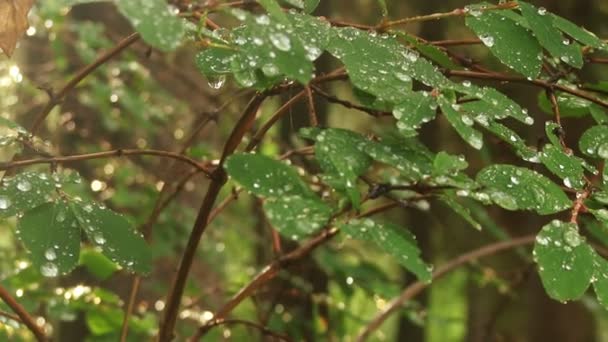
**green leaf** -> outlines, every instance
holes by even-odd
[[[403,94],[401,100],[393,109],[393,115],[397,121],[397,127],[404,136],[409,137],[417,135],[417,131],[423,123],[429,122],[435,118],[437,105],[435,99],[426,92],[408,92]]]
[[[283,11],[281,7],[279,5],[275,0],[257,0],[271,16],[275,18],[279,21],[285,24],[288,24],[289,22],[286,15]]]
[[[453,83],[451,89],[478,99],[478,101],[464,103],[459,105],[463,110],[470,111],[477,117],[484,117],[488,119],[503,119],[508,117],[512,117],[517,120],[527,125],[533,125],[534,119],[528,115],[528,111],[520,106],[508,97],[493,88],[485,87],[479,87],[466,81],[459,83]]]
[[[483,147],[483,141],[482,134],[478,131],[472,128],[473,123],[473,119],[466,114],[460,113],[460,105],[451,102],[443,96],[438,97],[438,102],[444,115],[448,121],[456,131],[469,145],[478,150]]]
[[[71,202],[70,206],[83,230],[91,243],[99,247],[103,252],[107,256],[114,262],[128,270],[140,273],[149,273],[152,266],[152,254],[149,247],[140,233],[136,231],[131,223],[123,216],[101,205],[91,202]]]
[[[497,164],[486,167],[477,174],[477,182],[485,186],[493,202],[502,207],[509,210],[533,210],[542,215],[553,214],[564,210],[570,207],[571,202],[559,186],[550,181],[549,179],[535,171],[525,168],[501,164]]]
[[[116,0],[115,2],[120,12],[126,17],[147,43],[163,51],[170,51],[176,49],[181,43],[186,31],[185,21],[171,12],[165,0]]]
[[[474,119],[478,122],[490,132],[494,135],[500,139],[513,147],[518,155],[523,159],[527,161],[538,161],[538,155],[537,151],[528,146],[524,140],[515,132],[509,128],[502,124],[494,121],[487,122],[485,121],[479,121],[479,116]]]
[[[584,179],[584,170],[582,166],[584,161],[575,156],[566,154],[561,148],[547,143],[539,155],[541,162],[554,174],[562,179],[565,186],[569,188],[582,189],[586,183]]]
[[[544,287],[550,297],[562,301],[572,300],[580,298],[586,291],[594,274],[594,252],[579,234],[577,224],[554,220],[545,226],[544,226],[536,238],[534,249],[535,260],[539,268],[539,273]]]
[[[589,108],[590,113],[593,118],[598,124],[603,125],[608,125],[608,115],[604,109],[598,105],[594,104],[592,104]]]
[[[121,326],[124,315],[123,311],[117,308],[113,308],[105,306],[100,307],[86,311],[86,322],[87,326],[93,335],[97,336],[104,335],[119,331]]]
[[[359,208],[360,194],[357,188],[357,180],[360,175],[366,172],[371,163],[371,159],[366,153],[362,152],[358,149],[358,144],[367,142],[365,138],[354,132],[342,129],[327,129],[316,135],[315,156],[321,167],[328,174],[337,176],[341,181],[342,185],[355,208]]]
[[[533,33],[544,48],[554,57],[574,67],[581,68],[583,63],[581,48],[579,44],[571,42],[560,33],[554,25],[554,17],[543,8],[537,8],[520,0],[519,7],[523,16],[527,21]]]
[[[588,46],[593,47],[598,49],[607,50],[607,45],[593,33],[586,30],[582,28],[568,20],[562,17],[552,14],[554,26],[569,36],[575,39],[581,43]]]
[[[563,93],[558,93],[556,97],[561,117],[574,117],[579,118],[588,115],[590,110],[591,102],[569,94]],[[538,96],[538,103],[540,108],[546,113],[550,115],[554,115],[554,111],[551,103],[545,92],[540,92]],[[568,86],[572,86],[571,84],[567,84],[561,83]]]
[[[280,197],[271,199],[264,201],[264,208],[267,217],[272,225],[284,236],[293,240],[298,240],[315,232],[326,225],[333,212],[332,208],[319,199],[311,197],[310,198],[298,196],[282,196]]]
[[[407,229],[388,223],[378,223],[370,219],[354,219],[340,226],[340,229],[350,236],[356,239],[373,242],[382,250],[396,258],[396,260],[408,270],[415,274],[420,280],[429,283],[432,279],[432,268],[423,262],[420,256],[420,250],[417,245],[415,237]]]
[[[542,62],[542,49],[538,42],[531,33],[517,22],[501,15],[501,12],[487,11],[479,11],[479,15],[466,16],[466,25],[475,32],[475,33],[496,57],[507,66],[527,77],[532,78],[536,78],[540,73]]]
[[[590,128],[582,135],[579,141],[579,148],[583,154],[596,158],[608,159],[608,126],[604,125],[598,125]]]
[[[36,207],[51,200],[51,195],[57,186],[61,186],[60,179],[51,176],[45,173],[22,172],[11,178],[4,178],[0,190],[0,217],[10,217]]]
[[[231,62],[235,55],[235,51],[227,47],[225,48],[214,48],[206,49],[197,53],[195,57],[195,63],[199,71],[207,76],[213,76],[227,74],[231,73]]]
[[[604,308],[608,310],[608,262],[597,254],[595,254],[594,262],[595,266],[595,273],[594,275],[595,281],[592,282],[593,284],[594,291],[599,302]]]
[[[351,28],[334,29],[328,49],[328,51],[343,62],[349,74],[350,79],[354,86],[372,95],[382,102],[393,104],[400,102],[404,93],[411,88],[411,80],[415,79],[431,87],[438,87],[447,85],[451,83],[435,66],[419,55],[419,53],[402,46],[395,37],[388,35],[372,35],[364,31]]]
[[[311,78],[313,73],[313,61],[320,56],[329,39],[329,25],[325,22],[313,17],[296,13],[286,14],[289,24],[279,22],[265,15],[254,16],[242,11],[233,12],[236,17],[244,22],[242,26],[235,28],[232,32],[230,47],[238,52],[231,57],[227,57],[231,60],[214,64],[219,68],[229,62],[231,70],[239,84],[244,87],[267,88],[281,81],[282,75],[306,84]]]
[[[392,32],[409,43],[414,49],[418,51],[424,56],[438,65],[445,68],[455,70],[462,69],[463,67],[453,62],[451,58],[442,50],[438,47],[433,45],[421,42],[415,37],[410,35],[405,32],[399,31],[395,32]]]
[[[45,203],[31,210],[25,212],[23,216],[18,222],[17,236],[22,242],[30,254],[30,258],[34,266],[40,270],[41,274],[47,277],[53,277],[67,273],[74,269],[78,263],[80,250],[80,230],[77,224],[76,219],[66,203],[62,201],[54,203]]]
[[[320,0],[282,0],[286,3],[290,5],[300,9],[305,13],[312,13],[320,3]]]
[[[87,268],[88,271],[99,280],[104,280],[108,278],[115,272],[118,270],[118,266],[104,255],[101,253],[91,248],[86,248],[81,251],[80,256],[80,263]]]
[[[388,10],[387,5],[385,0],[377,0],[378,5],[380,6],[381,12],[383,17],[386,17],[388,14]]]
[[[441,150],[435,157],[433,164],[433,175],[448,175],[456,173],[467,168],[468,164],[463,155],[458,155],[460,156],[451,155]]]
[[[312,197],[315,195],[302,180],[298,175],[295,169],[289,166],[284,163],[263,155],[253,154],[242,153],[235,154],[228,158],[224,166],[227,172],[232,178],[246,189],[257,196],[270,197],[275,197],[289,195],[297,195],[305,197]]]
[[[375,160],[391,166],[400,171],[401,176],[413,181],[419,180],[432,169],[427,156],[416,149],[402,142],[394,141],[390,141],[390,139],[386,139],[380,142],[368,140],[362,140],[356,145],[359,151],[366,154]]]
[[[474,228],[477,230],[481,230],[482,228],[481,224],[479,223],[473,218],[469,209],[458,202],[456,196],[447,193],[439,196],[439,199],[456,213],[460,216],[466,221]]]

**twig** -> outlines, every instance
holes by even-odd
[[[294,341],[285,335],[277,333],[262,325],[254,322],[244,320],[236,319],[229,319],[227,320],[215,321],[209,325],[209,329],[217,326],[226,325],[233,325],[237,324],[240,325],[244,325],[258,330],[265,335],[270,336],[282,341]]]
[[[529,235],[508,241],[503,241],[487,245],[467,253],[461,255],[455,258],[438,268],[433,274],[432,279],[435,280],[464,265],[477,259],[495,254],[521,246],[532,244],[535,240],[535,235]],[[388,303],[385,308],[376,315],[361,331],[356,339],[357,342],[365,341],[370,335],[374,331],[379,328],[382,323],[393,313],[399,309],[407,301],[414,297],[431,284],[418,281],[409,286],[402,292],[400,296],[395,298]]]
[[[87,160],[114,157],[142,155],[149,155],[170,158],[187,163],[209,176],[212,173],[209,167],[197,161],[182,154],[167,151],[139,149],[116,149],[116,150],[97,152],[79,155],[65,156],[45,158],[41,158],[22,160],[0,163],[0,170],[6,170],[38,164],[46,164],[63,163]]]
[[[316,86],[312,85],[311,87],[315,93],[323,97],[329,102],[338,104],[350,109],[354,109],[368,114],[375,117],[388,116],[393,115],[389,112],[384,112],[362,106],[356,104],[339,98],[326,92],[320,88]]]
[[[100,55],[95,61],[83,68],[57,92],[51,94],[49,101],[38,116],[35,119],[29,131],[35,136],[41,125],[56,105],[60,104],[64,97],[84,79],[99,67],[109,60],[120,53],[126,48],[138,40],[140,36],[138,33],[132,33],[117,44],[116,46]]]
[[[597,104],[608,109],[608,102],[602,100],[587,93],[558,84],[554,84],[540,79],[535,79],[529,80],[523,77],[507,75],[498,73],[492,73],[478,72],[459,70],[448,70],[444,72],[449,76],[453,76],[473,78],[500,81],[524,83],[535,85],[547,89],[552,89],[561,91],[581,98]]]
[[[221,189],[227,180],[226,174],[222,166],[226,159],[239,145],[243,137],[248,131],[253,124],[259,107],[268,95],[264,93],[258,94],[250,101],[225,144],[218,167],[214,170],[210,176],[211,180],[196,219],[185,249],[181,259],[179,267],[166,301],[167,305],[165,310],[165,314],[161,323],[158,338],[162,342],[167,342],[172,340],[174,335],[174,329],[181,300],[186,283],[187,278],[200,240],[208,224],[209,218],[218,195]]]
[[[394,26],[402,25],[411,23],[415,22],[419,22],[443,19],[443,18],[468,15],[469,11],[466,9],[459,8],[453,10],[449,12],[437,13],[426,15],[412,17],[391,21],[383,22],[377,26],[377,30],[381,31]],[[494,5],[476,9],[480,11],[499,10],[516,8],[518,5],[516,1],[512,1],[501,4]]]
[[[334,227],[325,229],[316,236],[296,249],[282,256],[266,266],[247,284],[243,287],[227,302],[221,307],[215,315],[213,320],[200,327],[194,335],[189,339],[191,342],[197,341],[208,332],[209,327],[216,321],[224,320],[228,314],[244,300],[250,296],[263,285],[274,278],[281,270],[286,268],[307,256],[314,250],[328,241],[341,231]],[[367,217],[390,209],[394,207],[391,203],[377,208],[373,208],[357,216],[358,217]]]
[[[18,303],[4,287],[0,285],[0,297],[17,315],[20,319],[21,322],[25,324],[28,329],[33,333],[38,342],[47,341],[46,335],[36,323],[32,316],[28,313],[22,305]]]
[[[305,88],[306,93],[308,101],[309,117],[310,126],[317,127],[319,124],[314,103],[314,98],[312,94],[311,87],[307,85]]]
[[[298,101],[302,99],[306,94],[305,89],[294,96],[282,105],[276,112],[271,115],[270,119],[264,123],[262,127],[257,130],[257,131],[250,141],[246,148],[246,151],[250,151],[254,149],[261,141],[264,136],[267,132],[282,116],[286,114],[291,107]]]

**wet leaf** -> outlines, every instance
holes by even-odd
[[[393,224],[385,223],[378,223],[370,219],[356,219],[340,226],[341,230],[353,238],[374,243],[383,251],[396,258],[396,260],[408,270],[416,275],[421,281],[430,282],[432,268],[423,261],[420,256],[421,251],[418,247],[414,235],[406,229]]]
[[[305,183],[301,180],[294,168],[289,166],[284,163],[263,155],[242,153],[233,155],[226,160],[225,167],[227,173],[237,182],[249,191],[258,196],[269,197],[275,197],[291,195],[297,195],[307,197],[311,197],[315,196]]]
[[[560,301],[574,300],[580,298],[586,291],[594,274],[594,262],[595,254],[592,249],[579,234],[577,224],[555,220],[542,228],[541,232],[537,235],[534,247],[534,254],[544,288],[549,296]]]
[[[508,210],[533,210],[542,215],[546,215],[556,213],[564,210],[570,207],[571,202],[559,186],[550,181],[549,179],[535,171],[525,168],[501,164],[497,164],[486,167],[477,174],[477,181],[486,187],[486,191],[494,203]]]
[[[78,263],[81,243],[80,230],[75,217],[65,201],[59,201],[55,203],[45,203],[35,208],[25,212],[23,216],[18,222],[17,236],[29,252],[30,258],[34,266],[46,277],[53,277],[67,273],[74,269]]]
[[[131,23],[147,43],[163,51],[171,51],[180,46],[186,32],[186,26],[184,20],[180,18],[168,8],[166,1],[162,0],[116,0],[115,2],[119,10]]]
[[[538,42],[531,33],[517,22],[501,15],[501,12],[489,11],[482,11],[478,9],[471,9],[470,12],[477,14],[473,15],[467,16],[466,21],[467,26],[472,29],[493,54],[502,62],[509,67],[527,77],[535,78],[539,75],[542,62],[541,58],[542,54],[542,49]]]
[[[80,226],[87,236],[90,242],[101,249],[104,255],[108,256],[111,260],[127,270],[145,274],[150,272],[152,267],[152,252],[143,237],[125,217],[99,204],[91,202],[70,202],[70,206]]]
[[[552,56],[565,63],[577,68],[581,68],[583,64],[583,60],[582,56],[581,47],[578,43],[572,42],[567,38],[563,36],[561,32],[554,27],[554,17],[543,8],[538,8],[520,0],[519,7],[523,16],[527,21],[532,31],[540,43]]]
[[[294,240],[299,240],[317,231],[321,228],[325,226],[331,216],[333,209],[319,199],[314,197],[288,196],[282,196],[264,201],[264,208],[267,217],[274,228],[287,238]]]
[[[584,132],[579,141],[579,148],[583,154],[592,157],[596,158],[600,158],[608,160],[608,126],[604,125],[598,125],[590,128]]]

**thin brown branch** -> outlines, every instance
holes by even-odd
[[[337,228],[333,227],[322,230],[318,235],[296,249],[282,256],[266,266],[247,284],[243,287],[227,302],[218,311],[215,315],[213,320],[202,326],[198,330],[190,339],[190,341],[198,341],[207,333],[210,326],[216,321],[224,320],[230,312],[240,304],[244,300],[250,296],[258,289],[276,276],[280,270],[284,269],[306,257],[314,250],[328,241],[341,231]],[[379,207],[370,209],[356,217],[367,217],[393,208],[394,204],[386,204]]]
[[[518,247],[534,243],[535,238],[534,234],[506,241],[503,241],[487,245],[459,256],[453,259],[440,267],[434,272],[432,277],[433,281],[468,263],[480,258],[492,255]],[[387,304],[385,308],[376,315],[361,331],[356,340],[359,342],[364,341],[369,337],[371,333],[378,329],[387,318],[402,307],[404,303],[411,299],[428,287],[431,284],[418,281],[409,286],[402,292],[400,296],[393,299]]]
[[[254,149],[261,141],[264,136],[273,125],[288,112],[288,111],[296,102],[300,100],[306,95],[306,91],[302,90],[286,102],[278,109],[271,116],[255,134],[247,146],[245,151],[250,151]]]
[[[86,154],[45,158],[41,158],[22,160],[0,163],[0,170],[6,170],[38,164],[49,164],[64,163],[87,160],[114,157],[146,155],[163,157],[178,160],[189,164],[209,176],[212,173],[209,167],[197,161],[182,154],[167,151],[140,149],[118,149],[116,150],[90,153]]]
[[[288,341],[286,342],[294,341],[285,335],[277,333],[262,325],[254,322],[244,320],[236,319],[229,319],[227,320],[215,321],[209,325],[209,329],[219,326],[224,325],[244,325],[258,330],[262,333],[267,336],[273,337],[278,340],[283,341]]]
[[[470,38],[472,39],[459,39],[447,40],[431,41],[427,42],[432,45],[445,47],[446,46],[453,46],[470,45],[474,45],[481,44],[482,43],[480,39],[474,38]]]
[[[387,21],[382,23],[376,28],[381,31],[395,26],[407,24],[415,22],[421,22],[428,21],[437,20],[450,17],[465,16],[469,14],[469,12],[467,9],[459,8],[453,10],[449,12],[437,13],[426,15],[412,17],[391,21]],[[479,8],[480,11],[500,10],[516,8],[518,5],[516,1],[512,1],[496,5],[488,6],[483,8]]]
[[[190,270],[201,238],[208,225],[210,215],[212,212],[214,204],[221,189],[228,179],[222,166],[227,157],[233,153],[253,124],[258,110],[260,106],[267,96],[265,93],[259,93],[249,103],[231,133],[225,144],[220,161],[218,166],[211,175],[211,180],[196,219],[185,249],[181,259],[179,267],[166,301],[167,305],[165,311],[159,330],[158,340],[162,342],[167,342],[172,340],[174,336],[174,329],[183,293]]]
[[[354,109],[368,114],[375,117],[388,116],[393,115],[389,112],[384,112],[362,106],[356,104],[346,100],[341,99],[337,97],[326,92],[320,88],[314,85],[310,87],[314,90],[314,92],[324,98],[329,102],[338,104],[350,109]]]
[[[608,102],[605,101],[585,92],[562,85],[558,84],[554,84],[540,79],[533,79],[529,80],[523,77],[508,75],[497,73],[491,73],[457,70],[445,70],[446,75],[459,77],[483,79],[504,82],[513,82],[530,84],[547,89],[559,90],[559,91],[567,93],[597,104],[608,109]]]
[[[319,125],[316,111],[314,103],[314,98],[312,94],[311,87],[306,85],[305,89],[308,102],[309,116],[309,122],[311,126],[316,127]]]
[[[32,134],[36,135],[41,125],[50,113],[54,107],[61,103],[65,96],[81,82],[85,78],[102,65],[120,53],[129,46],[138,40],[140,36],[138,33],[133,33],[121,41],[113,48],[103,53],[94,61],[90,64],[84,67],[57,92],[51,94],[49,101],[38,116],[35,118],[30,130]]]
[[[33,317],[26,311],[24,307],[15,300],[6,288],[0,285],[0,297],[17,315],[22,323],[32,332],[35,337],[37,341],[42,342],[43,341],[47,341],[47,337],[43,331],[36,323]]]

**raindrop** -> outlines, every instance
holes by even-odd
[[[11,204],[11,201],[5,196],[0,196],[0,210],[5,210],[9,208]]]
[[[93,239],[97,244],[102,245],[106,243],[106,240],[102,233],[94,233],[93,238]]]
[[[44,254],[46,259],[50,261],[56,260],[57,256],[54,248],[50,248],[46,250]]]
[[[564,234],[564,239],[568,245],[572,247],[576,247],[582,243],[581,238],[579,234],[576,230],[572,229],[568,229]]]
[[[43,264],[40,268],[40,271],[43,276],[48,277],[56,277],[58,274],[58,266],[51,262]]]
[[[487,47],[491,47],[494,45],[495,41],[493,36],[487,35],[481,35],[479,37],[485,46],[486,45]]]
[[[224,85],[226,80],[226,76],[224,75],[220,75],[220,76],[212,78],[210,77],[208,80],[208,85],[213,89],[220,89]]]
[[[269,37],[273,45],[278,49],[282,51],[289,51],[291,48],[291,42],[289,38],[289,37],[282,33],[274,33],[269,36]]]
[[[547,11],[546,8],[542,7],[538,8],[538,11],[537,11],[539,15],[543,16],[546,15]]]
[[[26,192],[32,189],[32,184],[25,180],[21,180],[23,181],[19,181],[17,185],[17,189],[23,192]]]

